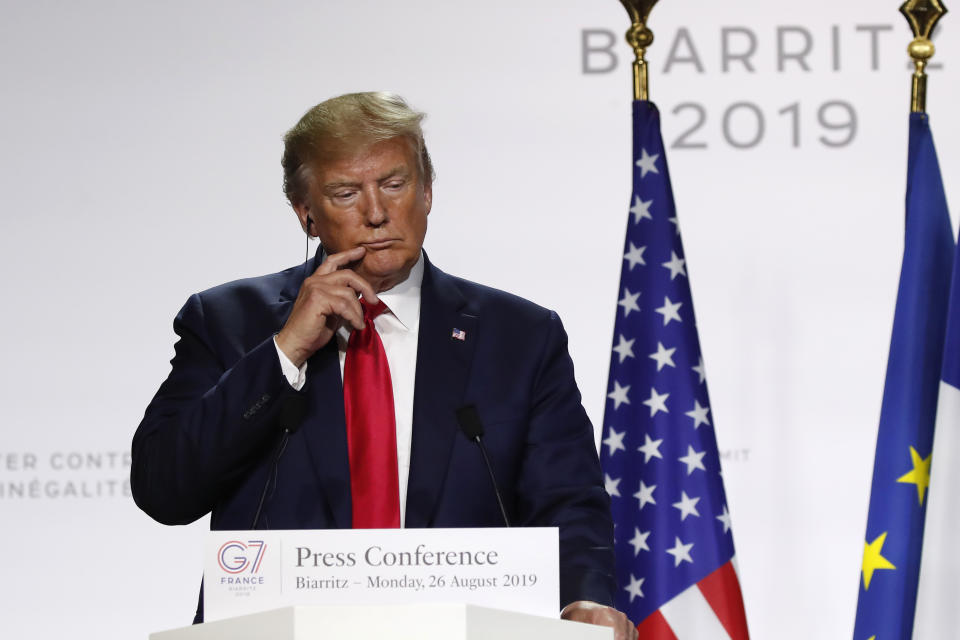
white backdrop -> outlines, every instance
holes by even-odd
[[[281,134],[313,103],[342,92],[382,88],[397,91],[429,114],[425,132],[439,173],[426,246],[434,262],[451,272],[512,291],[558,310],[566,324],[585,405],[600,426],[630,186],[629,53],[621,38],[628,19],[617,1],[530,0],[373,2],[369,0],[188,1],[7,2],[0,3],[0,197],[5,349],[0,396],[4,419],[0,450],[0,546],[4,551],[0,625],[9,637],[127,639],[190,622],[200,573],[200,543],[205,521],[181,529],[159,526],[136,509],[126,489],[129,440],[172,355],[171,319],[190,293],[226,280],[280,270],[303,259],[302,235],[281,194]],[[717,426],[749,623],[755,639],[848,638],[852,632],[876,431],[902,243],[909,77],[905,51],[910,35],[895,2],[814,0],[807,2],[665,0],[653,11],[652,96],[661,108]],[[950,15],[941,31],[928,104],[950,201],[957,203],[960,124],[948,114],[960,97],[960,59]],[[724,60],[724,28],[727,56],[756,47],[748,62]],[[615,33],[616,64],[606,51],[607,32]]]

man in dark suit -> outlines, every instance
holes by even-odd
[[[562,325],[554,313],[512,295],[447,275],[431,264],[422,250],[431,205],[433,172],[420,127],[422,116],[393,94],[370,93],[341,96],[313,107],[285,137],[285,190],[306,234],[320,237],[322,249],[309,263],[276,274],[229,283],[191,297],[174,322],[178,337],[171,372],[148,407],[133,442],[132,488],[137,505],[160,522],[183,525],[212,511],[212,529],[499,526],[504,523],[480,453],[458,430],[458,409],[474,407],[485,428],[485,442],[502,492],[505,511],[515,526],[559,526],[562,617],[615,627],[618,639],[636,637],[632,624],[612,607],[612,526],[590,424],[581,405]]]

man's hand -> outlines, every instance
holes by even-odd
[[[362,247],[356,247],[350,250],[330,255],[316,271],[304,281],[285,324],[276,337],[278,347],[298,368],[314,353],[328,343],[340,326],[348,325],[358,330],[363,328],[363,311],[358,299],[361,294],[370,303],[376,304],[379,300],[370,284],[346,266],[363,258],[366,250]]]
[[[638,636],[638,631],[631,621],[621,611],[590,601],[576,601],[566,606],[561,615],[563,619],[614,628],[615,640],[636,640]]]

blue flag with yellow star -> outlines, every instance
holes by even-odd
[[[954,242],[940,173],[927,114],[911,113],[907,184],[905,244],[878,433],[854,636],[854,640],[910,640],[913,629],[935,423],[944,349],[944,340],[954,254]]]

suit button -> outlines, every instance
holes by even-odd
[[[260,399],[243,414],[243,418],[249,420],[256,413],[269,401],[271,396],[269,394],[265,394],[260,397]]]

